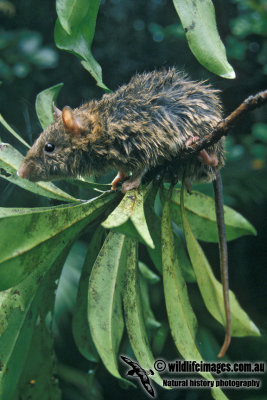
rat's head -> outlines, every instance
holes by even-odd
[[[90,138],[90,126],[82,114],[80,115],[78,110],[73,110],[67,106],[61,111],[54,106],[55,114],[55,122],[43,131],[32,147],[28,152],[17,173],[20,177],[25,178],[31,181],[48,181],[70,177],[74,177],[82,173],[81,169],[82,165],[83,152],[88,151],[88,138]]]

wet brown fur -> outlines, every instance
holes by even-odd
[[[27,178],[34,181],[41,180],[51,180],[95,173],[101,173],[112,167],[126,173],[132,171],[141,173],[176,157],[184,149],[186,140],[193,136],[203,137],[211,131],[222,117],[222,110],[217,93],[211,86],[203,82],[193,82],[183,73],[179,72],[174,68],[135,75],[127,85],[122,85],[115,93],[105,94],[100,101],[93,100],[73,110],[73,115],[83,129],[79,132],[73,132],[65,127],[61,117],[57,117],[56,121],[43,132],[29,151],[23,162],[24,167],[27,171]],[[218,167],[213,167],[206,165],[197,158],[190,162],[188,173],[192,181],[206,181],[214,179],[217,171],[224,163],[224,156],[223,139],[207,150],[218,157]],[[46,143],[53,143],[56,147],[53,153],[45,153],[44,148]],[[183,177],[183,169],[177,172],[179,178]]]

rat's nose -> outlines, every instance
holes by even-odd
[[[17,175],[22,178],[27,178],[28,171],[26,165],[24,164],[23,163],[17,172]]]

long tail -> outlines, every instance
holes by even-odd
[[[213,181],[213,185],[215,201],[216,216],[218,232],[219,242],[220,263],[221,275],[221,279],[223,288],[223,292],[225,312],[226,320],[225,337],[224,342],[218,355],[218,357],[223,357],[228,348],[230,344],[231,338],[231,315],[230,311],[229,290],[228,265],[228,255],[226,238],[225,229],[224,214],[223,203],[223,192],[222,181],[220,172],[217,172],[216,177],[217,178]]]

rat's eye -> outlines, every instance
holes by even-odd
[[[55,147],[55,145],[51,143],[46,143],[45,146],[45,151],[48,153],[52,153],[54,151]]]

